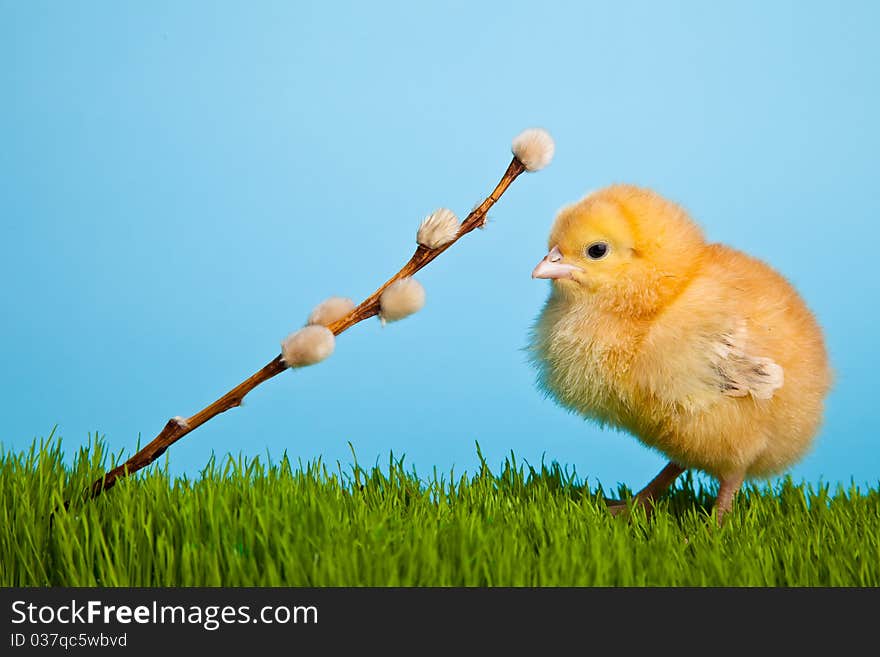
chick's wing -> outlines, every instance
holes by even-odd
[[[693,292],[685,295],[653,325],[646,336],[633,373],[640,388],[656,399],[693,410],[704,410],[719,402],[732,397],[750,397],[754,399],[769,399],[784,383],[784,369],[767,355],[762,347],[763,332],[760,325],[753,325],[742,316],[738,316],[724,300],[724,294],[710,285],[703,288],[699,284]]]
[[[784,384],[784,373],[782,367],[769,358],[751,354],[747,352],[748,332],[745,320],[739,320],[733,330],[723,333],[712,345],[714,356],[712,366],[718,377],[717,385],[724,395],[739,397],[750,395],[758,399],[770,399],[775,391]]]

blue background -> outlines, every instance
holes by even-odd
[[[557,139],[557,157],[547,170],[520,178],[493,211],[489,229],[469,236],[420,275],[429,303],[418,316],[382,329],[376,319],[343,334],[326,364],[277,377],[248,396],[245,407],[216,418],[169,451],[173,471],[195,473],[213,451],[350,461],[349,440],[363,464],[404,452],[420,472],[474,469],[477,440],[494,468],[510,450],[532,463],[557,459],[594,483],[642,485],[664,462],[630,437],[589,425],[540,396],[522,348],[549,284],[529,279],[556,210],[590,190],[618,181],[649,186],[689,207],[709,236],[766,259],[793,281],[825,327],[837,378],[816,450],[791,471],[797,480],[877,483],[880,455],[876,434],[878,169],[880,98],[876,3],[785,3],[537,3],[49,2],[0,0],[0,243],[3,446],[18,449],[57,424],[69,452],[99,430],[117,450],[151,439],[171,415],[190,415],[276,356],[280,339],[300,325],[312,306],[330,294],[364,298],[409,258],[419,220],[440,205],[463,215],[489,192],[509,161],[509,140],[524,127],[544,125]]]

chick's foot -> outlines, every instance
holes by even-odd
[[[651,515],[655,501],[672,485],[677,477],[686,470],[675,462],[670,462],[640,491],[635,496],[632,504],[644,507],[648,518]],[[606,499],[605,503],[610,513],[614,516],[625,514],[628,509],[627,502],[620,500],[610,500]]]
[[[736,473],[736,474],[721,478],[720,483],[719,492],[714,506],[719,527],[725,514],[731,511],[734,499],[736,495],[740,490],[744,480],[744,473]]]

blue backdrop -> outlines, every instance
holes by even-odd
[[[837,377],[823,431],[812,454],[792,471],[797,480],[877,482],[880,450],[875,430],[878,212],[877,173],[880,54],[875,33],[880,15],[877,3],[606,3],[78,2],[0,1],[0,262],[2,445],[19,449],[57,424],[69,451],[99,430],[116,450],[152,438],[171,415],[190,415],[276,356],[280,338],[301,324],[313,305],[330,294],[363,298],[410,256],[419,220],[440,205],[464,214],[490,190],[508,163],[510,138],[527,126],[543,125],[557,138],[557,158],[547,170],[520,178],[494,210],[489,230],[473,233],[421,274],[429,302],[418,316],[383,329],[375,319],[341,336],[334,357],[320,366],[280,376],[248,396],[245,407],[213,420],[169,451],[173,471],[195,473],[213,451],[350,461],[349,440],[363,463],[402,453],[422,472],[473,469],[478,441],[493,467],[511,450],[528,461],[559,460],[595,483],[642,485],[663,461],[625,435],[598,429],[541,398],[522,348],[549,284],[529,279],[556,210],[590,190],[617,181],[648,185],[689,207],[711,237],[765,258],[794,282],[824,325]]]

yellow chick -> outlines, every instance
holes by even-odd
[[[792,285],[765,263],[724,245],[706,243],[700,229],[682,208],[651,191],[628,185],[615,185],[592,194],[559,212],[549,237],[549,252],[533,271],[533,278],[552,279],[551,293],[532,332],[531,355],[539,371],[539,385],[565,407],[601,423],[626,430],[671,461],[634,499],[647,507],[687,468],[702,470],[721,482],[715,505],[719,522],[746,479],[777,474],[804,456],[818,430],[831,378],[821,328]],[[622,502],[608,501],[612,514],[626,507]]]

